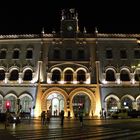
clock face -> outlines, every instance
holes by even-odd
[[[69,25],[67,28],[68,31],[72,31],[73,29],[73,27]]]

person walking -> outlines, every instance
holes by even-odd
[[[10,115],[10,110],[8,108],[5,114],[5,128],[6,130],[8,125],[9,127],[9,120],[11,113]]]
[[[47,110],[47,121],[49,124],[51,116],[50,110]]]
[[[104,119],[106,119],[106,111],[104,111]]]
[[[46,115],[45,111],[42,111],[41,116],[41,122],[44,126],[45,122],[45,113]]]
[[[81,128],[83,125],[83,113],[82,109],[80,109],[79,113],[79,117]]]
[[[61,118],[61,126],[63,126],[64,122],[64,110],[61,110],[60,116]]]

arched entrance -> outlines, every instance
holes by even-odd
[[[106,101],[106,108],[107,112],[112,112],[117,110],[118,108],[118,106],[119,102],[117,98],[114,97],[116,96],[111,96],[107,98]]]
[[[51,115],[54,116],[59,116],[59,112],[60,114],[61,110],[64,110],[64,98],[61,94],[57,93],[54,93],[50,94],[47,98],[47,102],[46,100],[47,106],[47,110],[50,110],[51,111]]]
[[[74,114],[74,116],[77,116],[79,112],[79,110],[81,110],[82,108],[84,115],[85,116],[89,116],[90,112],[91,104],[91,102],[87,94],[83,93],[79,93],[75,95],[72,101],[72,105]]]
[[[121,108],[126,109],[131,109],[129,110],[133,109],[133,105],[132,102],[133,102],[131,98],[129,97],[123,97],[121,100]]]
[[[19,97],[20,100],[20,104],[22,108],[22,110],[21,108],[22,112],[30,112],[32,107],[32,100],[33,100],[31,96],[27,94],[24,94]]]

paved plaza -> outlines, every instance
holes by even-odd
[[[30,120],[25,120],[21,122],[22,123],[17,125],[11,124],[5,131],[4,126],[4,124],[0,124],[0,137],[4,140],[52,140],[87,140],[96,140],[100,139],[104,140],[109,139],[121,140],[123,139],[127,140],[140,139],[140,119],[136,119],[116,120],[106,120],[92,119],[88,119],[84,120],[84,124],[85,125],[81,126],[79,120],[71,119],[65,119],[64,123],[64,127],[60,125],[60,119],[58,118],[52,118],[49,124],[43,125],[41,124],[40,120],[36,119],[29,121]]]

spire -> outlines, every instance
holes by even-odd
[[[41,33],[42,34],[44,34],[45,33],[44,28],[43,26]]]
[[[65,19],[65,11],[64,8],[61,12],[61,17],[62,15],[61,20],[63,20]]]
[[[83,33],[87,34],[85,33],[87,33],[85,26],[84,29]]]
[[[98,31],[96,26],[95,29],[95,34],[98,34]]]
[[[52,33],[53,34],[57,33],[56,32],[53,28]]]
[[[61,12],[61,17],[62,15],[61,20],[67,20],[78,19],[78,14],[76,13],[74,8],[69,8],[71,9],[63,9]]]

